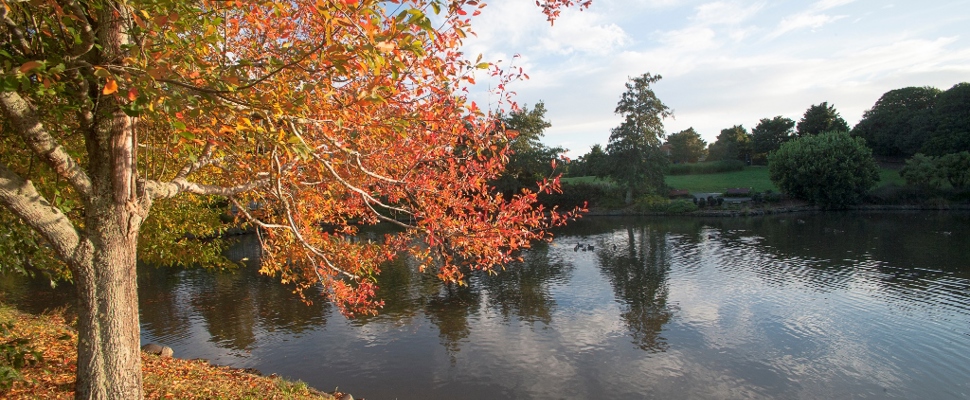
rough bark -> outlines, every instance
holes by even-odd
[[[137,293],[136,262],[138,232],[150,201],[139,201],[135,183],[137,179],[133,151],[135,147],[134,120],[121,111],[118,96],[102,96],[97,102],[95,124],[84,131],[89,157],[87,171],[92,183],[92,194],[85,204],[84,224],[91,253],[88,264],[75,265],[72,271],[75,277],[79,302],[78,321],[78,365],[76,387],[76,399],[139,399],[143,397],[139,348],[140,340]],[[103,45],[97,63],[103,65],[124,65],[124,47],[129,41],[126,24],[130,23],[129,7],[119,6],[103,11],[99,17],[98,41]]]
[[[89,264],[74,267],[79,304],[78,311],[78,363],[76,389],[76,399],[142,399],[142,377],[138,349],[140,344],[137,300],[136,261],[137,230],[129,233],[127,224],[122,222],[125,215],[130,213],[124,206],[114,203],[113,196],[104,196],[92,201],[86,221],[88,227],[90,250]]]

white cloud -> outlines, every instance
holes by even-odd
[[[751,4],[735,1],[729,2],[717,1],[719,2],[706,3],[696,7],[696,14],[691,19],[701,24],[708,25],[732,25],[744,23],[761,11],[765,6],[764,2],[756,2]]]
[[[899,2],[892,8],[878,8],[848,0],[823,0],[808,4],[767,2],[762,0],[680,1],[597,1],[586,11],[567,10],[552,28],[529,0],[498,0],[485,9],[485,19],[475,25],[481,38],[468,40],[468,54],[484,53],[487,60],[522,53],[515,66],[522,66],[532,79],[512,85],[520,103],[532,104],[544,99],[552,126],[546,133],[545,143],[571,148],[570,157],[584,154],[592,144],[606,144],[610,129],[620,123],[613,111],[627,78],[649,72],[665,77],[653,86],[659,97],[675,110],[676,119],[664,121],[668,132],[694,127],[710,142],[720,129],[740,123],[751,129],[760,118],[782,115],[797,120],[810,105],[826,101],[834,105],[851,125],[886,91],[907,86],[933,86],[945,89],[970,77],[970,36],[965,34],[966,18],[953,13],[962,8],[957,0],[926,6]]]
[[[811,12],[806,12],[787,17],[781,21],[775,31],[768,36],[770,40],[789,32],[806,28],[816,29],[847,17],[843,15],[836,16]]]

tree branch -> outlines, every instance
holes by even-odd
[[[216,195],[229,197],[243,193],[257,188],[264,187],[271,183],[269,178],[265,173],[257,175],[258,179],[233,186],[226,186],[202,184],[189,181],[184,178],[177,178],[167,182],[163,182],[152,180],[144,180],[141,182],[148,195],[155,199],[162,198],[172,198],[182,193],[191,193],[201,195]]]
[[[94,48],[96,38],[88,17],[84,12],[80,4],[76,1],[70,1],[67,5],[80,25],[80,30],[81,42],[75,44],[74,48],[71,50],[69,59],[73,60],[79,58]]]
[[[4,6],[0,6],[0,19],[2,19],[4,24],[11,33],[15,41],[21,49],[22,54],[27,55],[31,55],[30,46],[19,26],[8,16],[8,9],[5,4]]]
[[[0,92],[0,106],[14,129],[25,141],[32,150],[61,177],[63,178],[85,199],[90,197],[92,190],[90,179],[82,168],[47,131],[39,119],[35,108],[26,101],[16,92]]]
[[[309,243],[303,236],[293,216],[289,202],[286,197],[281,185],[281,181],[278,177],[275,182],[275,187],[277,195],[284,208],[284,212],[287,218],[289,229],[297,240],[303,245],[303,247],[321,259],[332,270],[354,280],[359,280],[360,277],[338,267],[331,262],[325,253],[315,246]],[[277,168],[277,176],[280,176],[282,169],[276,156],[274,153],[274,163]],[[321,278],[318,273],[318,278]]]
[[[77,251],[82,239],[71,220],[39,193],[30,181],[25,181],[16,173],[8,169],[6,165],[0,164],[0,202],[15,215],[37,232],[41,234],[50,245],[59,258],[71,264],[79,264]]]
[[[211,162],[211,157],[214,146],[212,142],[207,142],[203,149],[201,154],[195,163],[188,164],[176,174],[175,180],[185,180],[187,177],[198,169],[207,165]]]

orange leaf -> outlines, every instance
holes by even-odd
[[[118,85],[116,81],[113,79],[109,78],[105,85],[103,89],[103,94],[108,95],[115,93],[118,89]]]
[[[25,63],[18,69],[22,73],[26,73],[43,65],[41,62],[37,61],[29,61]]]

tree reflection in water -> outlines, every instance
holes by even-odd
[[[469,336],[471,332],[469,319],[471,315],[477,311],[481,298],[480,293],[470,285],[459,286],[455,284],[442,284],[443,288],[435,295],[428,297],[424,310],[430,322],[438,328],[441,343],[452,357],[452,362],[456,361],[453,356],[460,351],[461,342]]]
[[[634,344],[643,350],[651,352],[665,351],[668,346],[666,339],[661,336],[663,326],[669,322],[673,314],[667,304],[669,289],[667,278],[670,267],[667,233],[645,225],[626,227],[626,243],[601,243],[597,255],[601,270],[610,282],[618,300],[624,304],[625,310],[620,314],[631,333]]]
[[[497,274],[488,275],[480,274],[479,284],[487,294],[489,307],[498,311],[507,323],[515,319],[532,324],[539,322],[549,326],[557,304],[551,294],[550,285],[569,281],[573,266],[558,260],[551,259],[549,255],[549,245],[545,243],[538,243],[531,249],[523,253],[523,261],[512,265]]]
[[[430,272],[420,273],[410,260],[399,260],[387,265],[382,269],[377,296],[385,301],[384,307],[377,316],[362,316],[351,321],[355,326],[378,322],[391,322],[398,325],[408,325],[414,317],[422,313],[438,330],[442,346],[453,356],[460,351],[462,342],[470,336],[473,320],[478,318],[483,306],[502,315],[504,323],[511,324],[520,322],[550,324],[555,307],[550,288],[555,283],[568,281],[571,266],[549,258],[549,244],[541,243],[522,253],[523,261],[510,266],[497,274],[474,272],[468,275],[466,285],[444,284]]]
[[[276,279],[258,274],[259,245],[255,235],[244,235],[228,250],[227,257],[244,263],[237,270],[220,272],[198,269],[157,268],[149,266],[141,266],[139,272],[139,298],[142,327],[147,334],[160,340],[186,337],[191,326],[187,317],[194,311],[202,320],[211,342],[222,348],[244,352],[252,350],[260,335],[276,332],[287,334],[296,334],[325,326],[330,304],[320,295],[307,290],[307,297],[313,304],[306,305],[289,288],[281,285]]]

